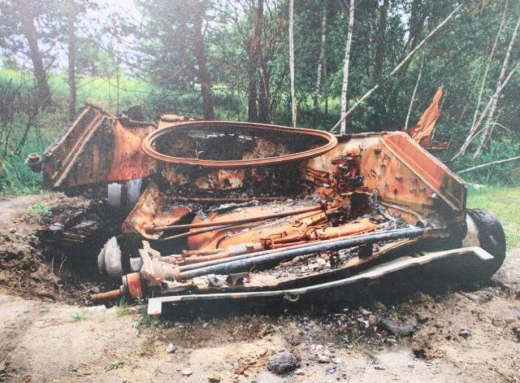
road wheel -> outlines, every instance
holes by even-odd
[[[497,272],[504,262],[506,255],[506,240],[504,231],[502,226],[498,220],[493,214],[486,210],[476,209],[468,209],[467,213],[469,217],[473,222],[477,231],[478,245],[492,255],[494,259],[490,261],[480,262],[480,266],[473,270],[475,279],[483,280],[491,278]]]

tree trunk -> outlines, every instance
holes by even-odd
[[[416,83],[413,91],[408,111],[405,123],[405,125],[404,130],[408,129],[408,125],[410,116],[412,111],[415,98],[418,87],[421,79],[424,61],[424,56],[420,67],[420,68]]]
[[[203,11],[199,0],[195,0],[194,25],[194,41],[195,45],[194,47],[196,55],[198,67],[198,75],[201,87],[201,93],[203,104],[203,113],[206,120],[214,120],[214,113],[213,98],[210,78],[207,69],[207,64],[204,41],[202,20],[203,18]]]
[[[351,47],[354,24],[355,0],[350,0],[349,15],[349,20],[347,38],[345,53],[343,73],[343,81],[341,97],[341,111],[342,115],[346,114],[347,110],[347,100],[349,72],[350,56]],[[341,122],[340,134],[346,134],[346,121],[344,118]]]
[[[488,167],[494,164],[499,164],[513,161],[520,160],[520,156],[510,158],[501,160],[494,161],[476,166],[465,169],[457,172],[459,174],[465,173],[468,172],[486,167]]]
[[[380,10],[380,16],[379,23],[377,31],[376,50],[375,64],[374,71],[373,84],[379,82],[383,69],[384,62],[385,42],[386,27],[387,21],[388,10],[389,0],[385,0]]]
[[[493,43],[491,51],[488,57],[486,66],[482,81],[477,103],[474,114],[470,130],[464,142],[461,147],[457,152],[452,158],[451,162],[459,156],[465,154],[467,148],[473,139],[476,131],[477,127],[476,123],[480,107],[482,100],[482,96],[484,91],[488,73],[492,62],[498,41],[506,21],[507,9],[508,2],[506,1],[502,18],[497,34]]]
[[[75,33],[75,25],[77,14],[76,4],[73,0],[70,4],[68,19],[68,73],[69,95],[69,106],[68,111],[69,121],[73,121],[76,115],[77,92],[76,79],[76,72],[75,68],[77,51]]]
[[[323,3],[321,26],[321,34],[320,51],[317,70],[317,75],[315,88],[313,102],[313,113],[316,118],[319,110],[319,97],[321,86],[322,72],[322,68],[324,64],[325,52],[326,35],[327,19],[327,13],[326,2]]]
[[[484,130],[482,134],[480,143],[478,147],[473,156],[473,162],[477,159],[486,143],[492,129],[493,118],[498,102],[499,92],[495,92],[493,96],[491,105]],[[519,17],[516,24],[515,28],[508,47],[505,58],[502,65],[500,75],[497,84],[497,90],[501,88],[504,81],[506,77],[506,72],[509,61],[513,47],[516,41],[517,34],[520,24],[520,17]]]
[[[294,58],[294,0],[289,0],[289,62],[290,72],[291,104],[292,126],[296,128],[297,118],[296,102],[295,91],[295,81]]]
[[[390,74],[379,83],[376,84],[370,89],[360,98],[356,102],[347,112],[343,113],[341,117],[338,121],[330,130],[330,132],[334,132],[338,126],[342,125],[348,116],[350,116],[357,107],[374,92],[380,87],[380,83],[389,78],[390,78],[400,71],[403,67],[423,45],[445,25],[462,7],[464,5],[463,3],[458,5],[456,9],[449,15],[438,25],[408,54],[390,73]]]
[[[270,92],[270,77],[271,73],[267,62],[262,58],[260,79],[259,90],[259,95],[258,99],[259,107],[258,120],[259,122],[270,123],[271,121],[271,115]]]
[[[258,5],[255,14],[255,22],[253,34],[250,42],[248,58],[248,92],[249,90],[248,99],[248,121],[257,121],[259,117],[258,114],[257,102],[258,98],[258,79],[259,55],[261,47],[261,37],[263,28],[264,6],[264,0],[258,0]]]
[[[38,90],[39,105],[43,109],[51,105],[51,92],[47,80],[42,57],[38,44],[38,35],[35,27],[33,18],[31,16],[27,15],[23,11],[21,21],[23,33],[28,43],[30,57],[33,64],[34,73]]]

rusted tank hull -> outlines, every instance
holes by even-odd
[[[173,115],[164,116],[157,125],[114,116],[91,106],[86,107],[43,156],[28,159],[29,167],[42,168],[47,185],[53,189],[76,190],[89,185],[103,185],[146,178],[148,185],[124,222],[121,236],[110,240],[97,257],[100,270],[111,277],[122,278],[122,288],[92,298],[110,299],[124,295],[134,298],[163,295],[173,297],[151,300],[151,313],[156,315],[162,302],[280,295],[291,296],[352,283],[359,279],[368,279],[448,258],[468,257],[484,264],[500,265],[505,246],[494,247],[485,244],[488,236],[485,226],[468,218],[466,207],[467,187],[463,181],[422,147],[432,130],[439,113],[437,99],[412,133],[388,132],[335,136],[324,132],[267,125],[218,121],[196,121]],[[418,259],[401,258],[408,253]]]
[[[201,187],[189,173],[196,174],[200,170],[187,167],[186,180],[182,185],[172,184],[164,172],[155,175],[155,183],[150,185],[124,224],[124,233],[148,240],[136,254],[142,261],[134,271],[141,274],[142,291],[155,294],[179,294],[184,291],[205,294],[270,291],[281,287],[289,288],[303,284],[315,286],[325,279],[337,279],[344,275],[361,272],[372,264],[392,259],[401,251],[412,252],[428,241],[460,242],[466,234],[466,187],[463,181],[404,133],[383,133],[339,136],[337,144],[323,154],[291,164],[290,188],[272,188],[271,193],[261,193],[253,177],[247,177],[239,189],[213,191]],[[274,171],[271,185],[280,185],[288,181]],[[237,202],[225,204],[226,198],[237,198],[238,192],[240,196]]]

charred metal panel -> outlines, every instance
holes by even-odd
[[[45,183],[52,189],[64,189],[71,187],[105,182],[120,181],[142,178],[148,176],[153,169],[154,163],[142,151],[141,146],[143,138],[156,129],[154,124],[129,120],[128,118],[119,118],[96,107],[88,105],[78,115],[76,119],[72,124],[65,128],[56,141],[48,148],[43,157],[43,170]]]
[[[377,190],[378,197],[384,202],[408,208],[426,217],[437,208],[436,201],[443,200],[451,210],[462,216],[464,212],[467,188],[464,182],[438,160],[423,149],[404,132],[390,133],[349,135],[340,137],[338,146],[322,156],[309,160],[301,166],[302,177],[320,186],[317,190],[326,195],[338,195],[349,191],[344,189],[348,180],[362,179],[363,186],[371,190]]]

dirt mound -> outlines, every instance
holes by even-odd
[[[86,304],[91,293],[112,286],[105,286],[97,270],[96,256],[104,241],[120,229],[119,216],[106,209],[104,201],[89,201],[79,197],[69,198],[59,194],[15,197],[0,202],[0,289],[10,294],[40,300],[61,301],[77,304]]]

